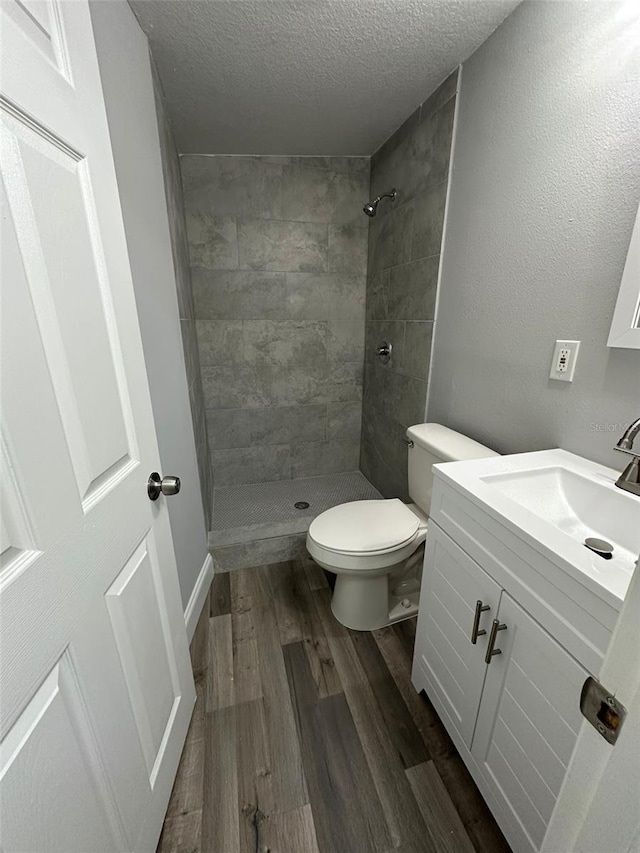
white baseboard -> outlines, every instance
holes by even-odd
[[[200,571],[184,613],[185,622],[189,644],[191,641],[207,594],[214,575],[213,561],[211,555],[208,553],[206,558]]]

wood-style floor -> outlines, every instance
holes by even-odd
[[[192,655],[198,698],[158,848],[159,853],[465,853],[508,853],[509,849],[428,699],[415,693],[410,678],[415,619],[371,633],[350,632],[335,620],[330,609],[331,593],[324,572],[309,559],[217,575],[194,637]]]

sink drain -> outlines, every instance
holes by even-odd
[[[614,548],[612,544],[604,540],[597,538],[589,537],[584,540],[584,545],[598,555],[607,560],[612,558]]]
[[[295,503],[294,502],[294,507],[299,510],[301,510],[309,508],[310,504],[308,502],[304,501],[299,501]]]

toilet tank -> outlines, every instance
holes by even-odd
[[[412,426],[407,429],[406,435],[414,444],[408,451],[408,482],[410,499],[427,515],[429,514],[433,481],[432,466],[437,463],[495,456],[501,455],[466,436],[442,425],[433,423],[425,423]]]

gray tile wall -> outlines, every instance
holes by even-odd
[[[178,294],[178,302],[183,345],[200,481],[202,499],[206,524],[210,528],[213,497],[213,485],[200,363],[196,334],[196,324],[193,299],[182,186],[179,160],[170,125],[164,107],[160,85],[152,62],[163,170],[173,257]]]
[[[359,466],[364,350],[368,223],[361,209],[369,194],[369,158],[239,157],[184,155],[181,159],[194,303],[194,311],[215,485],[234,485],[357,470]]]
[[[383,199],[370,225],[368,247],[368,273],[366,299],[366,342],[361,457],[361,471],[387,497],[397,496],[407,500],[407,453],[402,440],[407,426],[424,421],[424,417],[434,317],[458,72],[456,71],[413,113],[371,159],[371,197],[395,187],[399,192],[396,200]],[[392,360],[383,366],[375,354],[377,345],[385,339],[393,344]]]

